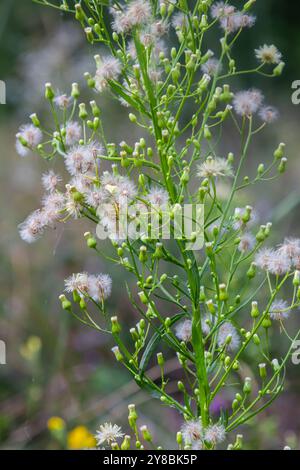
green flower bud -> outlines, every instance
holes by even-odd
[[[228,295],[227,291],[226,290],[226,285],[224,284],[220,284],[219,287],[219,300],[222,301],[227,301],[229,296]]]
[[[117,316],[113,316],[112,318],[111,316],[111,330],[112,334],[119,334],[121,331],[121,326],[118,321],[118,317]]]
[[[86,27],[84,30],[87,39],[92,45],[94,41],[94,38],[93,31],[91,27]]]
[[[277,160],[281,160],[283,158],[286,145],[284,143],[280,143],[279,147],[275,150],[274,155],[274,156]]]
[[[253,303],[252,301],[251,316],[253,318],[258,318],[260,314],[258,308],[258,304],[255,300]]]
[[[40,127],[40,122],[38,118],[36,113],[34,113],[30,115],[30,118],[35,127]]]
[[[282,174],[286,171],[287,158],[283,157],[280,162],[279,166],[278,167],[278,172]]]
[[[141,425],[140,430],[141,432],[144,440],[148,442],[152,442],[152,437],[146,425],[142,426]]]
[[[256,334],[254,334],[253,339],[254,344],[258,346],[258,344],[259,346],[261,342],[259,336]]]
[[[285,66],[285,63],[284,62],[280,62],[274,69],[273,71],[273,75],[275,76],[279,76],[281,75],[283,70]]]
[[[71,303],[66,297],[65,295],[60,295],[59,298],[60,302],[61,300],[62,307],[64,310],[71,311],[72,304]]]
[[[251,378],[247,377],[246,376],[243,388],[243,392],[246,394],[247,394],[251,393],[252,389],[252,385],[251,381],[252,382]]]
[[[157,361],[159,366],[162,367],[163,367],[165,362],[164,359],[163,355],[160,351],[158,354],[157,352]]]
[[[262,323],[262,327],[266,329],[268,329],[272,326],[272,322],[269,313],[264,319]]]
[[[137,122],[137,118],[136,115],[132,114],[134,113],[129,113],[129,119],[132,123],[136,123]]]
[[[124,439],[121,445],[121,450],[130,450],[131,438],[129,435],[125,435]]]
[[[264,363],[260,363],[258,367],[259,367],[259,371],[260,377],[264,380],[266,378],[267,374],[266,369],[266,364]]]
[[[293,285],[297,287],[298,286],[300,285],[300,271],[296,270],[294,274],[293,283]]]
[[[55,95],[54,91],[53,90],[51,83],[46,83],[45,86],[45,98],[51,101],[54,99]]]
[[[79,87],[78,83],[74,82],[75,83],[72,83],[71,95],[74,99],[78,99],[80,95]]]
[[[116,346],[111,349],[114,354],[116,359],[118,362],[122,362],[124,358],[120,351],[118,346]]]

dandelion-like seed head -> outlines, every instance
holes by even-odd
[[[56,106],[61,109],[66,109],[71,105],[72,101],[72,97],[67,95],[68,94],[57,94],[59,95],[55,96],[54,100],[53,100]]]
[[[235,350],[239,347],[240,343],[240,338],[236,329],[230,322],[224,322],[220,327],[218,331],[218,346],[220,347],[224,347],[230,335],[231,339],[228,345],[227,346],[228,350],[234,351]]]
[[[291,259],[279,250],[276,250],[273,254],[273,255],[268,264],[268,268],[267,269],[270,273],[275,275],[277,276],[281,276],[289,272],[291,268],[292,264]]]
[[[255,262],[258,267],[263,270],[269,270],[270,263],[272,259],[275,255],[275,251],[274,249],[266,248],[262,248],[262,249],[258,251],[255,257]]]
[[[93,275],[89,277],[89,295],[96,301],[102,301],[106,299],[110,296],[112,288],[112,280],[110,276],[106,274],[98,274],[100,275],[93,276]]]
[[[279,246],[278,250],[283,256],[287,256],[292,262],[294,266],[297,263],[300,256],[300,239],[292,238],[286,238],[283,244]]]
[[[146,0],[136,0],[130,3],[129,3],[127,11],[128,16],[130,17],[133,25],[140,25],[145,24],[149,21],[151,20],[152,16],[150,3]]]
[[[242,91],[236,94],[233,101],[233,106],[236,113],[241,116],[248,117],[256,113],[259,109],[263,101],[263,96],[260,91],[255,89],[250,90]]]
[[[16,145],[16,149],[19,155],[23,157],[29,155],[30,151],[37,147],[41,143],[43,136],[42,131],[38,128],[31,124],[27,124],[22,126],[21,126],[17,135]],[[23,139],[26,143],[26,146],[21,143],[19,139]]]
[[[291,311],[289,308],[288,302],[284,300],[277,300],[272,303],[272,304],[269,311],[270,317],[274,320],[281,321],[289,318]]]
[[[154,188],[151,188],[148,194],[148,200],[151,205],[163,207],[167,206],[169,200],[169,196],[167,192],[167,191],[162,188],[156,187],[152,187]]]
[[[65,130],[66,135],[65,137],[66,145],[70,147],[78,143],[81,138],[82,133],[82,129],[80,124],[75,121],[71,121],[67,123]]]
[[[207,60],[201,67],[202,72],[207,74],[210,76],[212,76],[221,71],[221,66],[220,62],[217,59],[211,58]]]
[[[28,216],[24,222],[19,225],[19,232],[20,236],[24,241],[28,243],[34,243],[37,239],[41,237],[44,232],[45,226],[46,225],[45,221],[44,212],[39,209]]]
[[[252,15],[243,14],[243,13],[238,11],[231,14],[220,17],[220,25],[222,29],[228,33],[233,33],[241,29],[246,27],[250,28],[251,27],[255,24],[256,18]]]
[[[185,320],[177,325],[175,331],[177,337],[182,341],[187,342],[191,341],[192,337],[192,324],[191,320]]]
[[[269,124],[277,120],[279,116],[278,110],[275,108],[271,106],[264,106],[259,112],[259,116],[262,121]]]
[[[77,273],[73,274],[65,280],[65,291],[68,293],[72,293],[76,291],[82,296],[87,295],[89,291],[90,285],[90,281],[88,273],[84,272],[82,273]]]
[[[226,4],[222,1],[221,1],[213,4],[210,11],[211,12],[211,16],[215,19],[217,18],[226,17],[233,14],[236,10],[236,8],[234,6]]]
[[[188,20],[186,14],[185,14],[181,12],[176,12],[172,17],[171,23],[174,29],[186,29],[188,25]]]
[[[112,56],[105,56],[98,61],[97,66],[95,78],[95,83],[96,89],[100,92],[107,87],[108,81],[112,80],[116,80],[121,72],[121,62],[116,58]]]
[[[74,147],[66,154],[65,159],[65,165],[68,171],[72,176],[88,174],[93,173],[95,169],[95,154],[94,147],[89,146],[83,146],[79,145],[79,146]]]
[[[182,435],[186,445],[192,445],[190,444],[201,442],[203,435],[203,428],[200,419],[198,420],[193,420],[189,421],[183,425],[181,429]]]
[[[225,426],[218,424],[213,424],[208,427],[205,431],[205,441],[206,441],[214,445],[215,445],[224,441],[226,436]]]
[[[253,235],[249,233],[246,233],[241,236],[239,245],[238,246],[239,251],[242,253],[244,253],[250,251],[254,248],[256,241],[255,237]]]
[[[59,184],[62,180],[62,177],[54,172],[53,170],[49,170],[49,171],[43,174],[42,177],[42,184],[45,190],[49,192],[54,192],[57,188]]]

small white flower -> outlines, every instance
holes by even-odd
[[[229,162],[225,159],[217,157],[215,158],[210,155],[203,163],[198,166],[198,171],[197,173],[199,177],[204,178],[223,176],[223,177],[228,176],[232,176],[233,174],[232,168]]]
[[[98,446],[106,442],[109,444],[116,441],[118,438],[122,438],[124,435],[124,433],[122,433],[121,427],[117,426],[118,425],[113,425],[110,423],[105,423],[104,425],[100,425],[99,429],[96,433],[95,437],[97,441]]]
[[[255,50],[255,54],[257,59],[263,63],[272,64],[277,64],[281,61],[282,55],[275,45],[266,45],[266,44],[256,49]]]

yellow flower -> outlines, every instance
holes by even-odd
[[[55,416],[54,416],[50,418],[47,423],[47,426],[50,431],[60,431],[64,429],[65,427],[65,422],[62,418]]]
[[[85,426],[77,426],[72,430],[68,433],[67,440],[69,449],[75,449],[92,448],[96,446],[96,441],[94,437],[88,430]]]

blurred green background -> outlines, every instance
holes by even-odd
[[[0,337],[7,344],[7,366],[0,366],[0,448],[55,448],[57,444],[51,439],[47,430],[47,419],[54,415],[63,416],[70,429],[79,424],[85,425],[92,433],[100,423],[108,420],[122,424],[126,417],[128,403],[136,402],[143,422],[148,424],[158,440],[167,448],[174,439],[172,430],[179,428],[181,419],[174,413],[165,409],[138,390],[125,371],[113,361],[108,340],[85,328],[62,312],[58,298],[63,289],[63,279],[73,272],[85,270],[110,272],[114,280],[114,292],[107,309],[134,324],[138,319],[128,300],[121,270],[106,267],[103,260],[93,258],[86,248],[82,235],[88,228],[87,223],[69,224],[46,236],[32,247],[19,240],[17,225],[38,205],[41,194],[40,174],[48,167],[36,157],[20,159],[14,149],[15,134],[19,125],[27,121],[32,111],[45,116],[44,102],[42,98],[44,82],[50,81],[59,91],[68,91],[72,82],[76,81],[84,86],[83,75],[85,71],[93,71],[93,57],[95,49],[87,46],[80,26],[67,16],[24,0],[2,0],[0,6],[0,79],[5,81],[7,86],[7,104],[0,107],[0,140],[1,144],[0,189],[1,193],[0,216]],[[264,91],[267,101],[280,109],[281,120],[256,140],[256,145],[251,150],[252,158],[249,164],[249,172],[254,171],[258,163],[271,155],[278,142],[285,141],[288,146],[289,166],[287,174],[277,184],[257,187],[254,193],[249,192],[247,202],[258,209],[262,220],[274,220],[273,241],[278,244],[286,234],[300,236],[299,207],[300,200],[299,129],[300,108],[291,103],[291,83],[300,78],[300,7],[298,2],[284,2],[280,0],[258,0],[256,8],[258,19],[256,27],[242,36],[239,51],[241,64],[254,63],[253,49],[265,43],[275,43],[282,53],[287,64],[284,75],[276,81],[252,78],[239,82],[239,88],[255,85]],[[280,448],[287,443],[300,448],[300,391],[299,366],[290,366],[287,375],[287,386],[283,395],[264,416],[244,429],[252,449]],[[105,114],[107,132],[118,132],[117,142],[125,139],[129,132],[126,119],[127,111],[101,97],[100,102]],[[279,336],[277,355],[279,357],[286,344]],[[234,146],[229,133],[226,146]],[[171,361],[170,370],[176,366]],[[295,325],[300,323],[296,316]]]

